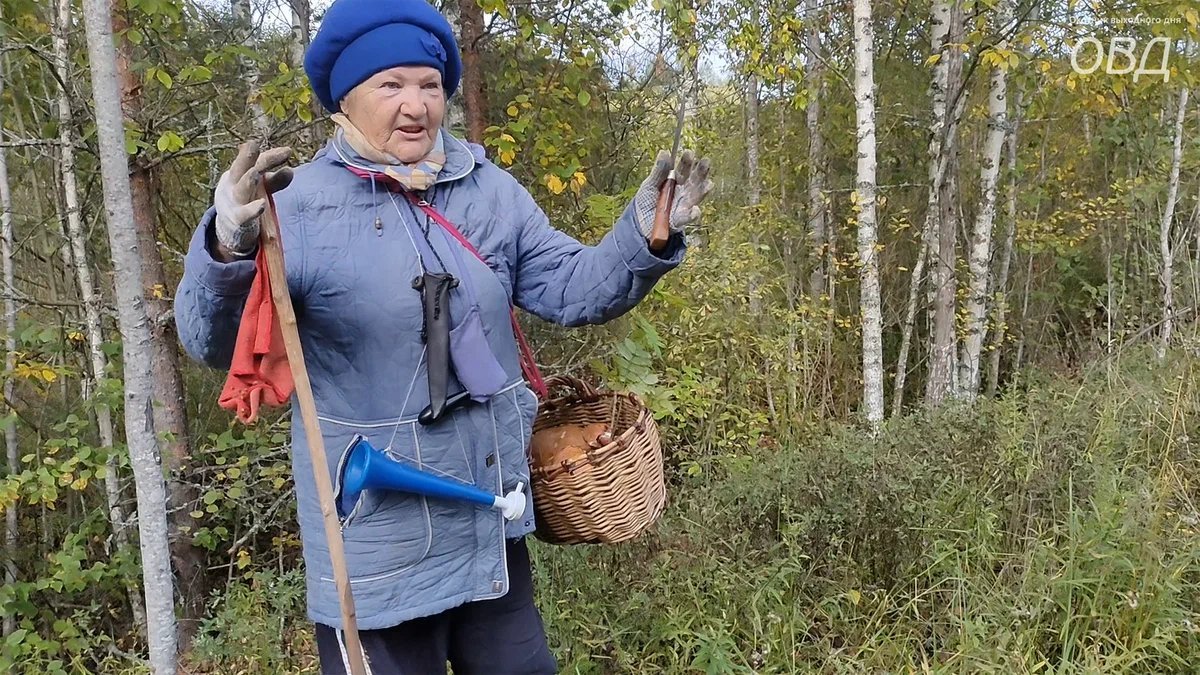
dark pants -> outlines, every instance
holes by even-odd
[[[455,675],[553,675],[558,667],[548,647],[542,622],[534,602],[529,552],[523,538],[506,542],[511,587],[505,597],[468,603],[433,616],[418,618],[387,629],[359,631],[371,675],[444,675],[448,660]],[[322,675],[347,675],[340,632],[321,624],[316,624],[316,635]]]

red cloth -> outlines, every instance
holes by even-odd
[[[279,406],[288,401],[294,389],[294,383],[272,297],[264,247],[260,247],[256,259],[257,270],[240,320],[231,365],[218,402],[221,407],[235,412],[239,420],[247,424],[253,423],[257,418],[260,405]]]

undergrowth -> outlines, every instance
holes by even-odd
[[[571,548],[533,545],[539,605],[563,673],[1189,673],[1200,663],[1200,483],[1200,402],[1191,361],[1146,364],[1068,381],[1043,381],[999,398],[889,421],[876,437],[843,423],[773,434],[762,446],[697,457],[673,450],[669,508],[660,523],[637,542],[613,547]],[[301,576],[292,573],[233,586],[219,602],[194,655],[209,672],[313,672],[311,636],[303,620]]]

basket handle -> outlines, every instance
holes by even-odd
[[[585,400],[593,400],[600,396],[599,392],[590,384],[578,377],[571,375],[556,375],[546,379],[546,386],[548,391],[552,391],[556,388],[561,387],[572,389],[578,398]]]

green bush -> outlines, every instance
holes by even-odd
[[[230,585],[218,601],[210,617],[202,623],[190,657],[197,662],[196,672],[317,673],[315,644],[310,625],[304,619],[304,575],[302,569],[293,569],[282,573],[258,571]]]

